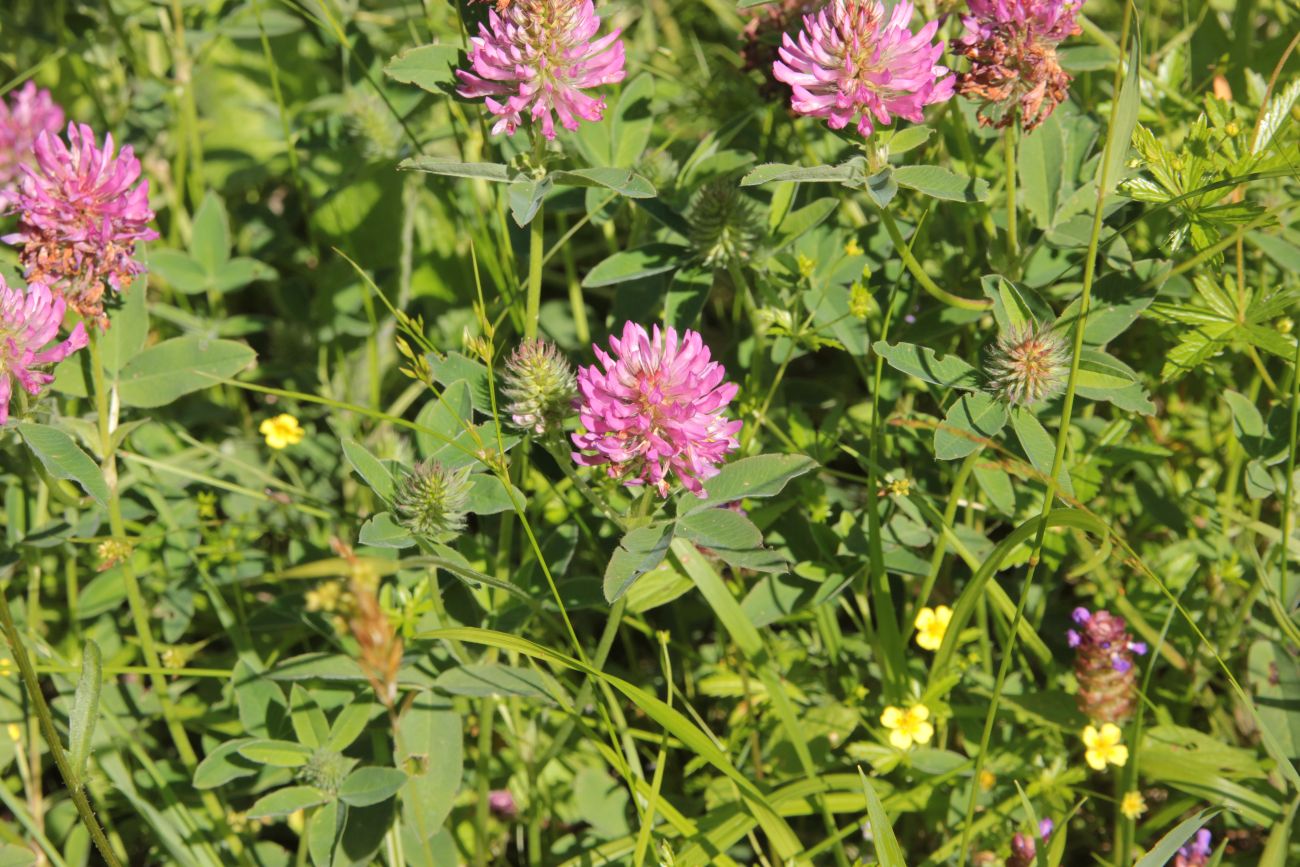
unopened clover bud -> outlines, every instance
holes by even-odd
[[[704,264],[712,266],[722,266],[747,260],[757,247],[762,231],[756,204],[740,192],[732,181],[720,180],[707,183],[695,193],[686,212],[692,245],[703,258]]]
[[[451,469],[434,460],[419,462],[399,483],[394,502],[399,522],[416,535],[435,542],[448,541],[464,529],[466,510],[471,484],[468,479],[471,468]]]
[[[1056,393],[1062,388],[1068,368],[1069,356],[1063,339],[1050,326],[1027,322],[1023,326],[1011,328],[999,338],[987,363],[988,387],[1010,404],[1033,405]]]
[[[572,411],[572,405],[577,395],[576,377],[571,365],[552,343],[539,339],[532,339],[520,344],[506,362],[501,393],[508,401],[506,409],[515,425],[540,435],[559,430]]]

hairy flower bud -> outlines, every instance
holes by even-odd
[[[1136,674],[1133,663],[1133,656],[1146,654],[1146,644],[1132,640],[1123,618],[1114,616],[1103,610],[1091,612],[1081,607],[1074,610],[1072,618],[1081,628],[1068,630],[1068,642],[1076,651],[1075,673],[1080,686],[1077,700],[1081,711],[1097,722],[1121,724],[1131,717],[1136,699]]]
[[[540,434],[558,430],[572,411],[572,404],[577,395],[576,376],[567,359],[549,342],[539,339],[525,341],[518,346],[507,361],[501,391],[509,402],[506,409],[514,423],[521,428]]]
[[[988,361],[987,374],[989,388],[1011,404],[1033,405],[1055,394],[1062,388],[1069,363],[1069,354],[1063,339],[1048,325],[1029,322],[1020,327],[1014,327],[999,337]]]
[[[464,529],[467,500],[471,486],[468,480],[470,468],[450,469],[435,460],[419,462],[412,472],[404,477],[399,484],[395,496],[395,507],[399,522],[413,533],[431,541],[440,542],[449,540]]]
[[[741,194],[732,181],[720,180],[703,185],[693,196],[686,215],[690,228],[690,240],[708,266],[723,266],[748,259],[756,247],[762,232],[758,211],[755,203]]]

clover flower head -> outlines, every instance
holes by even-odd
[[[42,282],[61,292],[78,313],[106,327],[101,299],[106,287],[119,292],[146,269],[133,258],[137,242],[155,239],[159,234],[148,226],[155,215],[148,205],[148,181],[139,181],[142,168],[129,145],[115,156],[112,135],[105,135],[103,147],[97,146],[94,132],[87,125],[68,124],[67,142],[48,131],[40,133],[34,146],[35,166],[21,165],[22,178],[12,199],[19,216],[18,231],[2,238],[6,242],[24,246],[20,258],[29,282]]]
[[[774,77],[792,87],[792,109],[799,114],[824,118],[832,129],[842,129],[854,122],[859,135],[870,136],[877,126],[888,126],[896,116],[914,122],[923,121],[923,107],[952,98],[955,78],[939,62],[945,43],[933,41],[940,22],[931,20],[914,33],[909,26],[915,9],[911,2],[900,0],[886,20],[885,7],[879,0],[834,0],[819,12],[803,16],[803,29],[795,38],[784,34],[778,60],[773,66]]]
[[[537,122],[546,139],[556,138],[555,116],[566,130],[578,129],[579,118],[598,122],[603,114],[605,99],[588,95],[583,91],[623,80],[625,57],[619,29],[593,40],[600,26],[592,0],[516,0],[507,7],[489,10],[487,22],[479,26],[479,35],[470,39],[469,69],[456,70],[461,83],[457,93],[469,99],[483,97],[488,110],[498,118],[492,132],[513,134],[526,119]]]
[[[929,723],[930,711],[924,704],[917,704],[906,709],[890,706],[885,708],[880,719],[882,725],[889,730],[889,742],[899,750],[909,750],[913,744],[924,745],[932,739],[934,732],[933,724]]]
[[[572,403],[577,394],[575,375],[567,359],[549,342],[539,339],[525,341],[518,346],[507,361],[501,391],[508,401],[506,408],[516,426],[541,434],[558,429],[572,410]]]
[[[1082,0],[970,0],[968,15],[964,16],[965,34],[957,43],[958,50],[971,61],[971,69],[959,76],[957,88],[961,94],[983,102],[977,114],[982,125],[1005,127],[1015,122],[1017,115],[1025,131],[1031,131],[1049,117],[1057,105],[1066,99],[1072,77],[1061,68],[1057,56],[1057,44],[1082,30],[1074,19]]]
[[[0,100],[0,209],[4,208],[6,198],[20,175],[20,166],[31,161],[36,140],[43,131],[56,135],[64,122],[64,111],[53,100],[48,90],[38,88],[30,79],[23,87],[16,91],[6,100]]]
[[[472,468],[467,466],[454,470],[434,460],[427,460],[416,464],[412,472],[406,474],[398,484],[394,497],[394,508],[399,522],[413,533],[434,542],[446,542],[461,532],[465,527],[468,501],[472,484],[469,479]]]
[[[36,396],[54,379],[48,368],[86,345],[88,339],[83,325],[79,322],[64,341],[53,343],[62,324],[67,303],[42,283],[31,283],[25,291],[8,286],[0,276],[0,425],[7,422],[15,383],[30,395]]]
[[[1000,336],[988,360],[987,371],[988,387],[1010,404],[1033,405],[1059,392],[1063,386],[1069,363],[1069,352],[1062,337],[1049,325],[1027,322],[1021,326],[1011,328]]]
[[[688,329],[680,335],[672,326],[662,330],[656,325],[650,334],[642,326],[627,321],[620,337],[609,337],[612,355],[593,347],[600,365],[579,368],[577,405],[583,432],[573,435],[574,461],[587,466],[607,465],[607,474],[630,486],[651,485],[662,498],[670,493],[669,472],[673,473],[687,490],[704,497],[703,482],[717,473],[726,455],[740,446],[736,437],[743,422],[726,418],[725,412],[739,387],[724,382],[725,368],[713,359],[700,334]]]
[[[756,248],[763,232],[761,221],[757,206],[752,200],[740,193],[734,181],[723,179],[706,183],[693,195],[686,213],[691,243],[703,259],[705,265],[720,267],[747,260]]]
[[[915,618],[916,638],[916,643],[925,650],[938,650],[942,643],[953,614],[952,609],[947,606],[941,605],[934,608],[925,607],[920,610]]]
[[[1122,731],[1116,724],[1107,722],[1098,729],[1090,724],[1083,731],[1081,737],[1086,748],[1085,759],[1088,765],[1095,770],[1104,770],[1108,764],[1123,766],[1128,760],[1128,748],[1122,744]]]

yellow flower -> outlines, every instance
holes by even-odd
[[[812,259],[801,253],[796,258],[796,263],[801,276],[805,278],[811,277],[815,273],[817,263]]]
[[[992,772],[987,769],[983,769],[980,773],[979,780],[979,785],[982,791],[988,791],[992,789],[996,782],[996,777]]]
[[[296,418],[290,414],[284,413],[272,418],[264,419],[259,428],[259,432],[265,437],[267,446],[278,450],[298,443],[304,438],[304,432]]]
[[[844,248],[846,254],[850,256],[857,256],[861,255],[865,252],[856,239],[850,239]]]
[[[1088,725],[1082,732],[1082,739],[1087,749],[1085,755],[1088,765],[1095,770],[1104,770],[1109,763],[1121,767],[1127,762],[1128,748],[1121,743],[1122,733],[1119,727],[1112,723],[1105,723],[1100,730]]]
[[[942,643],[953,614],[952,609],[947,606],[941,605],[934,608],[925,607],[919,611],[915,620],[916,636],[915,641],[921,648],[929,650],[938,650]]]
[[[918,704],[906,710],[892,706],[886,707],[880,719],[883,726],[890,730],[889,740],[892,745],[901,750],[908,750],[914,743],[924,745],[930,741],[934,733],[933,726],[927,721],[930,713],[926,706]]]
[[[1127,818],[1134,821],[1147,811],[1147,806],[1143,796],[1139,791],[1134,790],[1126,793],[1123,797],[1120,808],[1121,813]]]
[[[16,744],[21,741],[22,733],[21,726],[16,723],[11,723],[6,726],[6,732],[9,738]]]

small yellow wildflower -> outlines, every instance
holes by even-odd
[[[342,583],[336,580],[319,583],[315,589],[308,591],[305,595],[306,609],[311,612],[321,611],[332,612],[337,610],[340,599],[343,594]]]
[[[11,741],[16,744],[20,742],[22,735],[21,726],[16,723],[9,723],[6,728],[6,732]]]
[[[889,481],[886,490],[889,495],[897,497],[910,495],[912,484],[909,478],[900,478]]]
[[[845,245],[844,250],[847,255],[852,256],[856,256],[863,255],[864,251],[856,239],[850,239]]]
[[[992,789],[996,782],[996,777],[992,772],[987,769],[982,769],[979,778],[979,786],[982,791],[988,791]]]
[[[1126,793],[1122,799],[1120,809],[1121,813],[1127,818],[1135,821],[1147,811],[1147,806],[1143,796],[1139,791],[1134,790]]]
[[[801,276],[805,278],[811,277],[814,273],[816,269],[816,261],[801,253],[796,256],[797,266]]]
[[[889,740],[892,745],[901,750],[908,750],[914,743],[924,745],[930,741],[934,733],[933,727],[928,721],[930,713],[928,708],[921,704],[917,704],[906,710],[892,706],[886,707],[880,719],[883,726],[890,730]]]
[[[1236,122],[1229,122],[1225,127],[1225,133],[1232,138],[1239,134],[1240,128]]]
[[[1123,733],[1118,726],[1112,723],[1106,723],[1099,730],[1093,726],[1087,726],[1082,733],[1082,739],[1086,747],[1085,758],[1089,766],[1095,770],[1104,770],[1109,763],[1121,767],[1127,762],[1128,748],[1121,743]]]
[[[915,618],[916,642],[921,648],[934,651],[941,646],[953,614],[952,609],[947,606],[941,605],[934,608],[926,607],[921,609]]]
[[[264,419],[258,430],[265,438],[266,443],[269,447],[279,450],[291,445],[301,442],[305,434],[298,421],[293,415],[283,413],[273,418]]]
[[[0,677],[8,677],[11,673],[13,664],[11,660],[7,658],[0,658]]]

